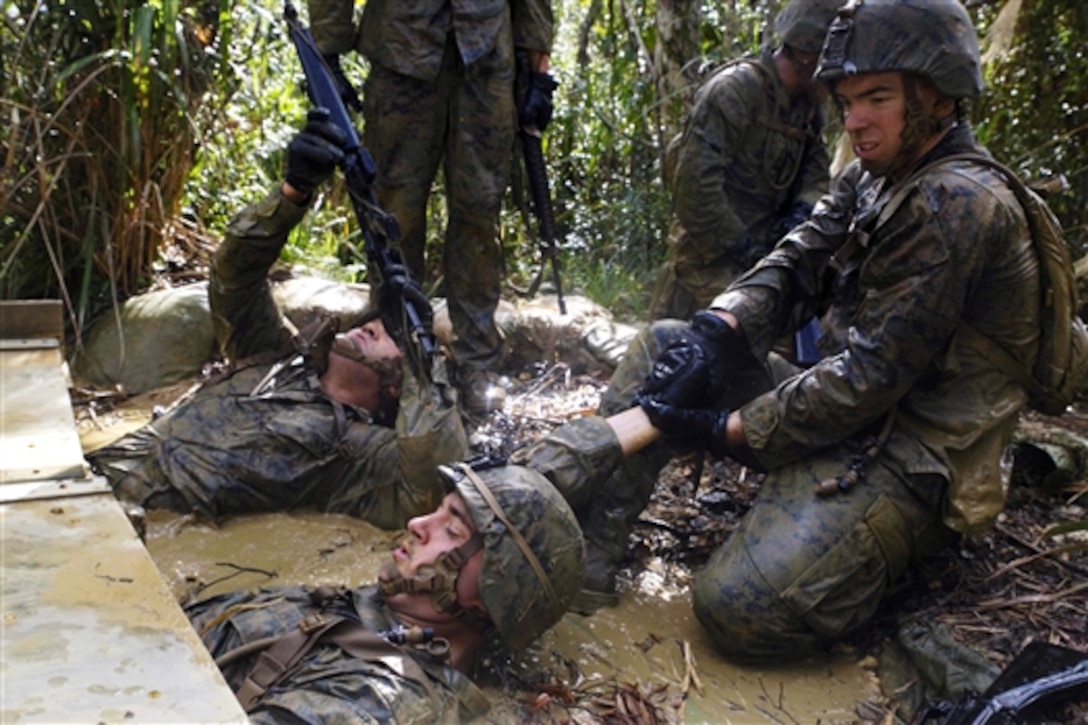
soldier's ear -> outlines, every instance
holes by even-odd
[[[934,105],[934,115],[939,120],[943,120],[956,113],[956,100],[941,96]]]

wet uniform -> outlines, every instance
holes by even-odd
[[[248,714],[252,723],[321,723],[340,722],[455,723],[478,717],[488,709],[487,697],[466,676],[422,650],[408,646],[396,647],[375,642],[351,655],[326,636],[307,652],[285,678],[268,688]],[[246,644],[295,632],[306,617],[319,613],[344,617],[358,622],[367,632],[388,632],[400,625],[373,586],[346,591],[319,606],[312,602],[312,589],[305,587],[281,587],[219,596],[188,607],[186,612],[212,656],[218,658]],[[259,655],[259,651],[223,665],[224,677],[236,693]]]
[[[919,178],[893,189],[853,164],[837,179],[808,222],[717,299],[713,306],[735,313],[754,350],[765,354],[774,339],[827,303],[821,348],[826,358],[739,408],[753,456],[769,471],[754,506],[693,582],[695,612],[723,652],[740,657],[779,657],[806,651],[846,634],[867,621],[890,586],[910,563],[949,544],[957,532],[975,532],[988,526],[1003,506],[1008,464],[1002,457],[1028,395],[955,330],[963,319],[1031,368],[1039,343],[1039,269],[1025,217],[1013,193],[991,168],[958,160],[924,171]],[[599,514],[586,520],[586,539],[623,545],[628,524],[647,504],[657,473],[668,459],[667,444],[656,444],[625,460],[626,476],[616,476],[593,498]],[[616,412],[631,402],[658,353],[683,329],[683,324],[665,320],[644,331],[632,345],[602,402],[603,413]],[[963,125],[952,130],[919,164],[969,150],[985,154]],[[813,492],[817,483],[839,477],[860,460],[863,477],[851,491],[820,498]],[[872,440],[884,440],[874,459],[866,461],[858,457]],[[857,243],[853,255],[839,250]]]
[[[419,280],[423,277],[428,200],[439,164],[443,164],[448,223],[442,253],[444,282],[454,337],[452,351],[458,366],[466,371],[481,371],[495,366],[501,353],[501,337],[493,317],[501,294],[502,256],[497,226],[513,153],[517,116],[514,97],[515,47],[549,52],[554,29],[550,0],[427,1],[369,0],[358,26],[354,23],[352,0],[308,0],[312,33],[322,53],[339,55],[355,48],[371,63],[363,91],[364,143],[373,155],[378,169],[376,192],[381,206],[398,219],[405,261]]]
[[[150,507],[192,512],[214,522],[232,514],[308,507],[357,516],[383,528],[401,528],[409,518],[433,511],[444,494],[434,469],[438,464],[463,458],[467,447],[463,427],[440,360],[433,367],[435,383],[422,390],[405,362],[402,393],[394,427],[375,423],[366,410],[334,401],[320,389],[316,359],[290,350],[291,331],[274,301],[266,276],[291,232],[307,210],[285,199],[277,190],[260,203],[248,207],[233,220],[214,259],[209,287],[210,303],[222,350],[240,369],[201,388],[194,397],[135,433],[87,457],[108,478],[119,497]]]
[[[827,191],[829,155],[821,135],[823,123],[821,110],[807,94],[792,99],[783,88],[769,52],[760,58],[732,63],[715,73],[700,89],[678,147],[672,189],[674,215],[669,234],[669,259],[657,282],[650,314],[653,319],[668,317],[688,320],[696,311],[708,307],[712,299],[767,252],[785,232],[782,221],[799,202],[811,206]]]

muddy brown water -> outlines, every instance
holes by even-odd
[[[633,578],[618,607],[587,617],[570,613],[522,656],[522,671],[548,671],[574,689],[576,704],[596,700],[595,708],[564,707],[535,692],[505,693],[495,677],[482,672],[480,679],[494,706],[483,722],[518,722],[526,719],[525,701],[536,701],[542,716],[590,723],[601,710],[600,700],[611,696],[617,683],[653,694],[671,719],[689,723],[802,723],[857,722],[856,704],[863,700],[881,700],[877,680],[855,653],[847,651],[807,658],[772,668],[737,666],[717,656],[691,610],[686,575],[655,561]],[[405,533],[384,531],[347,516],[304,512],[253,515],[235,518],[218,527],[190,523],[185,518],[163,512],[148,513],[146,547],[178,601],[236,590],[276,584],[328,584],[352,586],[374,581],[380,562]],[[91,450],[137,426],[148,417],[134,403],[124,410],[79,426],[84,449]]]

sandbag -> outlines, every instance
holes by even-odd
[[[208,303],[206,282],[181,287],[155,291],[129,298],[122,305],[119,318],[109,313],[97,320],[85,337],[82,351],[77,350],[72,361],[72,374],[76,384],[104,388],[119,387],[128,394],[137,394],[175,383],[199,373],[203,364],[214,356],[215,334]]]

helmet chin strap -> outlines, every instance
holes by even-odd
[[[441,554],[433,565],[424,565],[411,577],[403,577],[391,556],[381,565],[378,582],[379,589],[385,597],[401,593],[429,593],[436,610],[449,613],[482,631],[487,631],[491,625],[490,621],[473,611],[464,608],[457,602],[456,581],[461,569],[471,556],[484,547],[480,535],[473,535],[468,541],[456,548]]]
[[[957,114],[953,113],[942,119],[925,110],[917,92],[917,80],[911,73],[904,73],[904,90],[906,98],[905,124],[901,136],[903,143],[898,156],[887,174],[892,174],[905,169],[916,161],[918,153],[926,141],[935,135],[940,134],[957,123]]]

